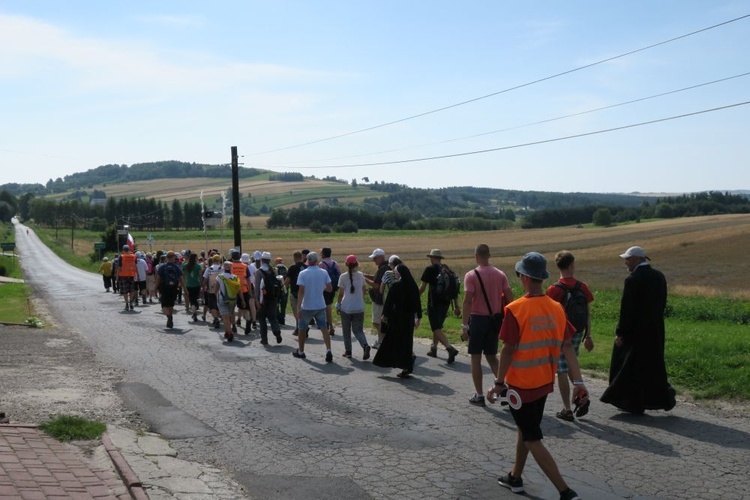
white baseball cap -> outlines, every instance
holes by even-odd
[[[621,258],[626,258],[635,257],[644,258],[650,260],[645,251],[642,247],[638,246],[633,246],[628,248],[625,253],[620,255]]]
[[[373,259],[378,256],[385,256],[385,254],[384,250],[380,248],[376,248],[369,257],[369,259]]]

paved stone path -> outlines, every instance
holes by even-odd
[[[21,499],[29,500],[44,499],[71,499],[124,500],[132,498],[118,475],[107,469],[94,466],[82,456],[80,450],[72,446],[67,446],[50,437],[33,427],[6,425],[0,425],[0,500]]]
[[[509,414],[498,407],[478,408],[467,404],[472,388],[467,357],[462,355],[454,365],[446,365],[444,350],[439,360],[425,357],[426,345],[418,345],[415,379],[403,381],[395,377],[396,370],[383,370],[361,360],[358,348],[353,359],[344,359],[340,334],[334,339],[334,364],[326,364],[319,334],[313,333],[306,362],[291,357],[295,344],[287,328],[282,344],[262,347],[257,336],[240,336],[231,344],[223,343],[219,332],[180,313],[175,318],[176,329],[166,330],[157,305],[142,307],[133,313],[122,313],[122,299],[102,292],[99,277],[63,265],[42,247],[19,244],[28,282],[44,284],[37,289],[49,299],[57,321],[77,329],[105,361],[124,367],[130,375],[121,389],[124,398],[160,433],[172,439],[172,446],[186,459],[209,462],[221,467],[246,487],[252,498],[375,498],[454,499],[511,498],[515,495],[495,484],[498,475],[508,471],[514,455],[515,427]],[[590,413],[581,422],[567,423],[553,418],[560,405],[556,394],[549,397],[543,428],[546,443],[571,486],[585,498],[750,498],[749,465],[750,423],[743,415],[718,417],[716,413],[681,401],[672,413],[654,412],[638,418],[597,402],[605,383],[588,379],[594,399]],[[524,476],[529,498],[557,498],[556,493],[531,459]]]

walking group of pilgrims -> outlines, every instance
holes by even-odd
[[[446,263],[441,249],[430,250],[419,280],[403,260],[377,247],[367,258],[376,266],[373,275],[362,272],[357,255],[348,255],[341,264],[332,258],[332,248],[294,251],[290,267],[267,251],[255,251],[252,255],[231,249],[225,257],[218,250],[144,253],[123,245],[121,254],[111,261],[104,257],[99,270],[106,291],[123,296],[125,312],[159,301],[169,330],[174,328],[175,307],[184,307],[193,322],[224,330],[224,342],[232,343],[242,327],[245,335],[260,335],[260,345],[269,346],[269,331],[280,345],[288,306],[294,319],[295,359],[306,359],[305,344],[312,328],[319,330],[325,345],[325,362],[333,363],[331,337],[335,335],[334,314],[339,317],[345,358],[354,357],[352,335],[361,349],[361,360],[371,359],[375,366],[400,369],[396,377],[410,379],[415,369],[414,332],[426,315],[432,337],[427,357],[438,358],[440,345],[445,349],[448,364],[454,363],[459,352],[444,333],[444,323],[451,312],[461,320],[461,339],[467,342],[474,393],[467,403],[483,407],[498,400],[508,408],[517,426],[517,446],[514,464],[509,472],[497,479],[499,484],[515,493],[524,493],[522,474],[527,457],[530,453],[565,500],[581,498],[568,486],[542,442],[541,420],[548,394],[553,392],[556,378],[563,405],[556,418],[572,422],[588,413],[591,401],[578,364],[579,345],[592,350],[590,303],[595,299],[587,284],[575,278],[575,258],[570,251],[561,251],[554,257],[560,278],[545,289],[542,283],[550,277],[544,255],[529,251],[514,266],[524,294],[515,299],[506,273],[490,264],[490,248],[480,243],[474,250],[476,266],[459,279]],[[664,309],[666,302],[666,281],[660,272],[651,268],[646,251],[636,245],[620,255],[632,275],[626,278],[610,373],[610,385],[600,400],[638,416],[646,410],[671,410],[675,405],[674,391],[667,381],[664,363]],[[366,297],[371,305],[371,323],[377,339],[371,346],[365,334]],[[483,389],[483,356],[495,379],[489,389]],[[462,282],[464,289],[461,303],[459,289]],[[426,293],[426,310],[421,306]]]

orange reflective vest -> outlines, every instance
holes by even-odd
[[[565,311],[560,304],[547,296],[524,297],[515,301],[507,306],[517,320],[520,331],[519,343],[515,352],[509,369],[505,378],[508,384],[523,389],[534,389],[554,382],[559,357],[567,326]]]
[[[241,293],[249,293],[249,285],[247,279],[247,264],[240,262],[232,261],[231,269],[231,273],[239,277],[241,286]]]
[[[121,266],[118,273],[120,277],[135,277],[137,274],[136,258],[135,254],[125,254],[125,253],[121,255]]]

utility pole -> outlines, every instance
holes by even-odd
[[[238,154],[236,145],[231,147],[232,167],[232,189],[233,211],[234,246],[237,251],[242,252],[241,245],[241,230],[239,189]]]

